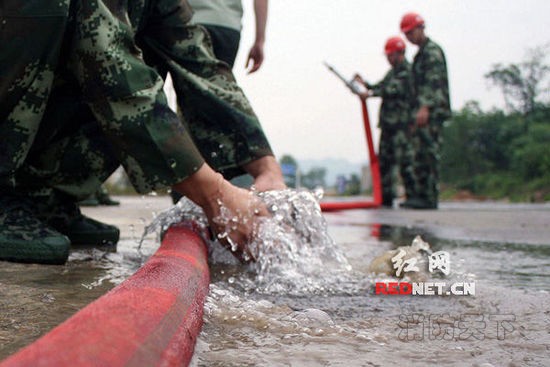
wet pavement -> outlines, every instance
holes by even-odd
[[[348,279],[355,288],[336,290],[330,288],[341,281],[327,276],[327,291],[295,296],[280,294],[262,294],[246,288],[254,280],[240,265],[213,263],[211,295],[206,306],[205,323],[193,364],[197,366],[326,366],[415,365],[544,366],[550,358],[550,316],[548,312],[550,285],[550,204],[516,204],[489,202],[442,203],[439,210],[420,211],[397,209],[357,210],[325,214],[330,234],[342,249],[355,271]],[[72,251],[69,263],[63,266],[49,266],[0,263],[0,359],[29,343],[111,288],[138,268],[146,256],[155,251],[158,241],[154,236],[148,238],[140,255],[135,251],[144,226],[160,211],[171,206],[169,197],[148,196],[144,197],[117,197],[122,206],[83,208],[87,215],[118,226],[122,231],[117,253],[90,249]],[[416,234],[429,241],[434,250],[447,250],[455,260],[461,275],[453,280],[467,278],[476,280],[476,297],[382,297],[373,295],[373,282],[380,279],[368,274],[368,265],[378,256],[389,250],[409,245]],[[447,325],[455,325],[455,338],[430,338],[427,333],[404,335],[402,322],[431,327],[423,321],[445,312]],[[461,340],[458,325],[466,314],[485,318],[485,334],[472,334],[472,338]],[[496,332],[508,331],[502,340]],[[492,328],[500,325],[509,329]]]
[[[423,228],[443,238],[486,241],[523,243],[550,245],[550,203],[540,204],[519,204],[485,201],[487,202],[442,202],[438,210],[382,209],[344,211],[324,214],[330,224],[338,224],[342,222],[352,225],[378,224],[383,225]],[[104,207],[106,206],[82,208],[85,214],[117,226],[121,229],[121,239],[138,239],[145,225],[159,212],[168,208],[171,204],[170,198],[150,196],[144,197],[126,196],[115,198],[121,201],[121,206]]]
[[[344,211],[325,214],[330,225],[344,222],[351,224],[385,225],[423,228],[443,238],[503,242],[509,242],[550,245],[550,203],[540,204],[519,204],[488,201],[484,202],[442,202],[438,210],[382,209]],[[121,229],[121,239],[138,239],[145,225],[158,213],[168,208],[171,204],[170,198],[150,196],[144,197],[126,196],[115,198],[121,201],[121,206],[104,207],[106,206],[83,208],[83,213],[117,226]]]

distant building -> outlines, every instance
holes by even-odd
[[[338,195],[342,195],[346,192],[347,188],[348,181],[346,177],[343,175],[338,175],[336,179],[336,192]]]
[[[280,165],[286,185],[290,187],[299,187],[299,184],[297,178],[298,171],[296,165],[292,164],[285,163],[281,163]]]
[[[360,189],[361,187],[361,192],[367,192],[372,190],[372,178],[370,165],[362,165],[361,168],[361,184]]]

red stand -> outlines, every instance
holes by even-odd
[[[378,158],[375,151],[370,124],[369,114],[367,107],[366,100],[360,99],[361,102],[363,119],[369,155],[373,190],[373,200],[350,201],[338,202],[320,202],[321,210],[326,212],[353,209],[360,209],[377,208],[381,206],[382,200],[381,181]]]

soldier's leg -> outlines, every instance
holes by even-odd
[[[426,205],[430,208],[437,208],[439,191],[438,184],[439,171],[438,167],[440,158],[440,127],[433,124],[431,124],[423,128],[416,129],[417,140],[416,138],[415,172],[418,180],[418,188],[419,190],[418,197],[426,202]]]
[[[127,22],[135,17],[129,16],[126,8],[100,0],[92,2],[79,2],[75,10],[75,31],[73,35],[69,68],[76,78],[88,105],[99,122],[102,130],[109,138],[136,191],[146,193],[152,190],[168,187],[183,180],[199,170],[204,162],[188,132],[182,125],[176,115],[169,108],[162,89],[163,83],[162,79],[154,69],[147,66],[141,58],[141,53],[134,41],[134,25]]]
[[[53,2],[46,2],[35,0],[26,1],[9,1],[0,3],[0,16],[3,20],[0,29],[0,177],[0,185],[9,186],[13,184],[13,174],[24,161],[33,142],[44,112],[61,52],[63,36],[67,21],[69,10],[68,0]]]
[[[37,0],[7,1],[0,3],[0,16],[2,23],[0,30],[0,195],[0,259],[28,262],[62,263],[67,259],[70,242],[66,237],[46,226],[36,215],[34,202],[28,197],[27,192],[19,192],[16,175],[26,160],[33,144],[45,109],[62,48],[63,38],[69,14],[69,0],[47,2]]]
[[[417,181],[414,169],[414,150],[412,141],[412,137],[407,127],[406,127],[396,133],[396,147],[397,163],[402,181],[405,189],[406,198],[409,199],[417,196]]]
[[[82,101],[78,88],[75,84],[58,79],[54,88],[37,136],[37,142],[33,147],[25,164],[17,173],[18,191],[27,193],[34,201],[38,210],[38,217],[51,227],[68,236],[73,245],[115,245],[119,237],[118,229],[83,216],[75,203],[80,199],[94,193],[119,164],[110,143],[102,132],[90,111]]]
[[[382,206],[392,207],[395,194],[395,162],[396,164],[395,154],[394,133],[386,129],[382,129],[379,146],[379,159],[381,179],[382,189]]]
[[[222,26],[206,25],[202,25],[207,31],[212,41],[214,54],[216,58],[227,63],[232,69],[238,52],[240,40],[240,32],[236,30]]]
[[[259,122],[242,90],[238,86],[228,65],[216,59],[208,36],[203,27],[191,24],[185,18],[185,14],[174,12],[169,13],[160,8],[162,4],[166,10],[174,7],[164,5],[168,3],[176,3],[176,0],[158,0],[157,22],[146,31],[141,33],[140,44],[143,48],[146,61],[170,73],[178,96],[178,103],[195,141],[206,161],[229,178],[245,173],[242,167],[248,163],[268,155],[273,155],[271,149]]]
[[[99,189],[96,192],[96,196],[98,199],[100,205],[111,206],[116,206],[120,205],[120,202],[112,199],[105,185],[101,185]]]

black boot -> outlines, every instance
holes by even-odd
[[[41,204],[40,216],[47,224],[68,237],[73,245],[102,246],[112,246],[116,245],[119,239],[120,233],[119,229],[114,226],[100,222],[94,219],[84,216],[72,198],[64,194],[56,193]]]
[[[36,207],[31,199],[25,196],[19,195],[4,195],[0,197],[0,259],[17,262],[52,264],[64,264],[69,256],[70,242],[69,238],[50,227],[36,216]]]

